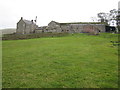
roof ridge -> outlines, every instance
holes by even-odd
[[[104,24],[100,22],[70,22],[62,23],[54,21],[50,21],[53,22],[55,22],[57,24]]]
[[[23,21],[27,24],[35,24],[35,23],[29,20],[24,19]]]

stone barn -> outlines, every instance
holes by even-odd
[[[51,21],[48,25],[48,31],[53,32],[61,32],[65,33],[63,32],[67,33],[65,32],[70,33],[91,33],[98,34],[100,32],[105,32],[105,24],[102,24],[98,22],[84,22],[86,23],[82,22],[68,23],[60,23],[53,21]]]
[[[16,35],[17,34],[27,34],[34,33],[36,28],[39,27],[32,21],[34,20],[28,21],[30,20],[25,20],[21,17],[20,21],[17,23]]]
[[[59,23],[54,21],[51,21],[48,25],[47,31],[50,32],[55,32],[59,33],[63,31],[62,30]]]

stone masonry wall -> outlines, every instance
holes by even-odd
[[[105,32],[105,25],[103,24],[68,24],[62,25],[59,23],[53,21],[49,23],[47,27],[46,25],[46,28],[42,29],[44,33],[45,32],[49,32],[64,33],[64,32],[71,33],[79,33],[86,32],[86,29],[85,27],[89,27],[87,29],[88,31],[87,32]]]

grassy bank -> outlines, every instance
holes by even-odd
[[[37,39],[17,40],[15,40],[3,41],[3,57],[2,55],[3,61],[3,79],[2,83],[4,88],[57,88],[117,88],[118,86],[118,46],[113,44],[111,41],[116,41],[118,40],[117,36],[119,35],[115,34],[109,34],[105,33],[107,34],[103,34],[96,36],[89,35],[83,34],[72,34],[67,36],[61,37],[38,38]]]

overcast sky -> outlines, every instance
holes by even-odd
[[[118,1],[120,0],[0,0],[0,29],[5,28],[16,28],[16,24],[20,19],[22,17],[25,19],[30,20],[35,19],[36,15],[38,17],[37,20],[37,25],[39,26],[43,26],[48,25],[49,22],[53,20],[59,22],[87,22],[92,21],[91,17],[97,17],[97,13],[102,12],[108,12],[113,9],[117,9],[118,7]]]

